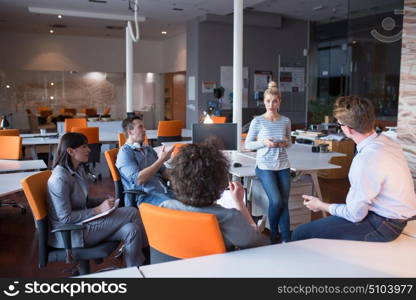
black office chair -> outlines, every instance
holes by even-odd
[[[52,230],[52,232],[59,232],[62,236],[65,248],[64,249],[54,248],[48,245],[48,238],[49,232],[48,225],[47,206],[46,202],[47,196],[47,182],[52,172],[48,170],[34,174],[21,180],[22,187],[35,219],[37,234],[38,232],[39,262],[39,267],[45,267],[48,262],[57,262],[78,263],[79,274],[81,275],[90,273],[90,260],[94,260],[96,263],[100,263],[116,249],[119,244],[117,241],[104,242],[92,247],[84,247],[72,248],[71,241],[71,232],[77,230],[83,230],[83,225],[68,224]]]

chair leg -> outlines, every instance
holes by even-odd
[[[80,275],[82,275],[89,274],[90,272],[90,264],[88,260],[82,260],[80,261],[79,262],[79,271]]]

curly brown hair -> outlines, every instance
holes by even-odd
[[[212,144],[207,143],[201,144],[190,144],[181,148],[172,160],[171,179],[172,186],[177,200],[187,205],[198,207],[202,207],[211,205],[220,198],[228,183],[228,178],[229,162],[222,152]]]

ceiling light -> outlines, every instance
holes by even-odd
[[[29,12],[33,13],[44,14],[50,14],[57,15],[59,14],[67,16],[76,17],[80,17],[96,19],[106,19],[115,20],[130,21],[134,21],[134,16],[129,14],[130,15],[115,14],[105,13],[91,12],[71,10],[55,9],[36,7],[28,7]],[[147,19],[143,16],[138,16],[138,22],[143,22]]]
[[[50,85],[53,86],[54,86],[54,82],[50,82]]]
[[[168,33],[166,31],[162,31],[161,34],[166,35]]]
[[[50,96],[50,100],[54,100],[54,96]]]
[[[62,15],[58,15],[58,18],[61,19],[62,17]]]
[[[53,34],[55,32],[51,29],[49,30],[50,34]]]
[[[10,85],[7,84],[6,87],[8,90],[10,87]]]

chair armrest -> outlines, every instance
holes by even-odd
[[[66,263],[71,263],[73,260],[72,253],[71,232],[71,231],[80,230],[84,229],[86,227],[84,225],[70,224],[66,224],[52,230],[53,233],[59,232],[61,235],[66,253]]]
[[[65,224],[67,225],[63,225],[52,230],[50,231],[54,233],[57,232],[67,231],[80,230],[84,229],[85,227],[84,225],[70,224]]]
[[[131,189],[129,190],[124,190],[123,193],[132,194],[146,194],[145,192],[141,190]]]

